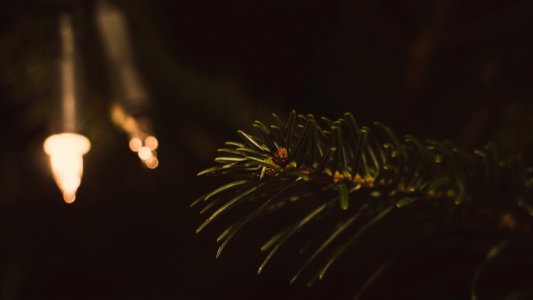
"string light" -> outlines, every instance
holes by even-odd
[[[52,173],[56,183],[62,192],[65,203],[72,203],[76,198],[76,192],[80,185],[83,172],[83,155],[87,153],[90,149],[90,141],[85,137],[81,135],[73,133],[63,133],[50,136],[45,141],[43,146],[45,153],[49,155],[51,165]]]
[[[98,30],[103,46],[104,54],[109,64],[109,73],[116,83],[114,87],[114,92],[118,102],[111,106],[111,118],[116,125],[126,132],[129,138],[129,149],[136,153],[145,166],[154,170],[159,164],[156,151],[159,145],[158,139],[151,134],[149,119],[137,116],[136,112],[143,112],[149,104],[149,94],[145,88],[141,75],[136,65],[132,48],[125,15],[120,8],[107,1],[103,0],[96,3],[95,18]]]
[[[80,185],[83,172],[83,155],[89,151],[91,145],[89,140],[84,136],[79,134],[73,133],[76,127],[76,96],[75,73],[75,51],[72,24],[71,18],[69,14],[64,14],[60,16],[60,26],[59,31],[61,40],[62,52],[60,64],[60,69],[62,120],[62,127],[65,132],[49,136],[44,142],[43,147],[44,151],[50,158],[50,163],[53,176],[56,183],[63,195],[63,198],[66,203],[72,203],[76,198],[76,193]]]
[[[154,169],[158,167],[159,163],[157,156],[157,150],[159,146],[159,142],[157,138],[147,132],[148,130],[144,129],[145,125],[139,120],[127,114],[120,104],[114,104],[111,109],[111,117],[114,123],[127,133],[129,137],[129,147],[131,151],[136,153],[145,166],[150,169]]]
[[[83,156],[90,150],[91,142],[84,136],[76,133],[76,81],[74,36],[71,18],[70,14],[62,14],[60,18],[60,26],[59,31],[61,40],[62,52],[60,63],[61,100],[62,116],[62,126],[63,132],[49,136],[43,144],[44,152],[49,156],[53,177],[63,195],[65,202],[70,203],[74,202],[76,198],[76,193],[81,183],[83,172]],[[140,75],[134,63],[124,14],[118,9],[106,1],[99,1],[96,8],[96,19],[106,55],[110,66],[110,74],[118,84],[116,90],[122,103],[131,111],[140,112],[148,105],[148,95],[142,83]],[[158,167],[157,150],[159,146],[159,140],[151,133],[148,119],[131,116],[120,104],[112,105],[111,115],[113,122],[126,132],[129,137],[129,147],[131,151],[135,152],[147,168],[154,169]]]

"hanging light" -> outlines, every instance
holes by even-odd
[[[52,172],[55,181],[62,193],[65,203],[72,203],[76,198],[76,192],[80,185],[83,172],[83,155],[89,151],[91,145],[89,139],[80,134],[74,133],[76,126],[76,116],[75,73],[74,62],[75,52],[72,25],[70,15],[65,14],[60,17],[60,32],[62,48],[61,67],[61,93],[63,133],[55,134],[48,137],[43,144],[44,152],[49,155]]]
[[[148,127],[141,120],[126,113],[122,106],[116,104],[111,107],[111,117],[113,122],[128,134],[129,138],[129,147],[131,151],[137,153],[138,157],[144,164],[144,165],[150,169],[154,169],[158,167],[159,163],[157,156],[157,149],[159,146],[159,142],[157,138],[149,133],[144,127]]]
[[[76,197],[76,191],[80,185],[83,172],[83,155],[89,151],[90,147],[90,141],[85,137],[81,135],[73,133],[61,133],[50,136],[46,139],[43,146],[45,153],[50,156],[51,167],[53,176],[58,186],[62,192],[65,203],[73,203]]]
[[[149,95],[146,90],[135,62],[124,13],[117,7],[107,1],[103,0],[97,2],[95,19],[103,45],[104,52],[109,64],[109,73],[115,83],[114,90],[118,101],[111,106],[111,117],[114,123],[124,131],[129,137],[129,149],[136,153],[145,166],[151,169],[156,169],[159,163],[156,150],[160,144],[151,131],[150,122],[145,113],[146,109],[149,105]]]

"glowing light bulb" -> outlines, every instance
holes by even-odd
[[[76,191],[80,185],[83,172],[83,155],[87,153],[90,149],[90,141],[85,137],[81,135],[73,133],[63,133],[50,136],[46,139],[43,145],[44,150],[50,157],[52,173],[57,185],[62,192],[65,203],[73,203],[76,197]]]

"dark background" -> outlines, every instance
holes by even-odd
[[[335,118],[350,110],[363,125],[379,119],[401,134],[410,133],[421,138],[449,139],[469,151],[492,139],[507,156],[521,153],[530,164],[533,142],[533,6],[531,1],[497,1],[423,0],[397,1],[299,0],[137,1],[118,0],[114,3],[126,12],[138,64],[151,95],[151,118],[160,143],[159,156],[161,164],[156,170],[146,170],[128,149],[126,136],[111,124],[108,112],[112,88],[94,22],[94,1],[32,0],[28,1],[2,0],[0,7],[0,101],[2,132],[0,139],[0,299],[302,299],[349,298],[355,294],[349,273],[335,272],[315,289],[306,288],[304,283],[288,284],[291,271],[283,269],[283,260],[274,260],[270,269],[258,278],[255,272],[262,254],[245,236],[233,242],[219,261],[215,261],[215,236],[222,227],[214,226],[199,236],[193,231],[202,220],[197,211],[188,207],[190,202],[219,183],[216,179],[195,178],[195,173],[211,165],[217,146],[234,137],[237,129],[250,129],[253,119],[269,122],[272,111],[284,117],[292,110]],[[75,204],[65,205],[51,176],[41,142],[57,127],[57,60],[59,56],[58,15],[65,10],[73,13],[79,53],[79,67],[83,74],[80,131],[92,140],[92,149],[85,158],[85,173]],[[444,294],[455,288],[436,284],[421,289],[414,284],[425,275],[423,270],[399,291],[406,297],[423,298]],[[436,263],[434,273],[446,266]]]

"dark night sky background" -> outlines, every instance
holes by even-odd
[[[283,259],[276,260],[261,278],[255,274],[261,254],[251,241],[252,231],[245,231],[230,246],[220,261],[215,261],[215,236],[222,227],[214,226],[199,236],[193,231],[202,220],[197,211],[188,207],[190,202],[219,183],[216,179],[196,178],[195,173],[211,165],[217,146],[234,137],[237,129],[250,129],[253,119],[269,122],[272,111],[284,117],[292,110],[335,118],[350,110],[362,124],[378,120],[388,124],[400,134],[410,133],[421,138],[448,138],[469,151],[493,139],[507,155],[522,153],[531,165],[533,149],[533,5],[531,1],[387,0],[322,0],[114,1],[127,15],[137,60],[151,95],[151,116],[160,144],[160,167],[153,171],[143,168],[127,146],[127,137],[110,123],[108,111],[112,89],[94,22],[94,1],[40,0],[30,1],[0,0],[0,103],[2,134],[0,138],[0,299],[323,299],[327,297],[352,299],[353,285],[342,267],[317,288],[309,289],[302,284],[287,285],[291,272],[283,269]],[[82,78],[81,132],[92,140],[92,149],[85,158],[85,174],[75,204],[65,205],[52,179],[41,144],[54,129],[57,120],[56,65],[58,56],[57,16],[63,11],[73,12]],[[400,284],[399,296],[430,299],[426,290]],[[429,284],[435,295],[455,288]],[[405,282],[424,282],[424,271]],[[447,263],[444,255],[434,271]]]

